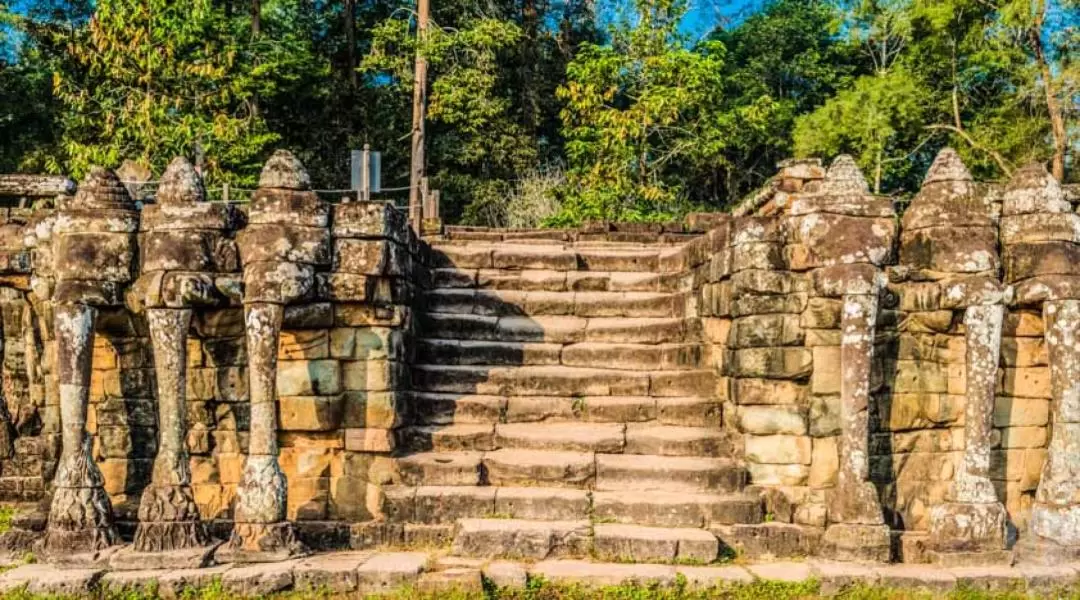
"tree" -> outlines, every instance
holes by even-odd
[[[209,179],[253,183],[265,149],[278,138],[253,111],[253,99],[269,85],[270,63],[258,60],[259,53],[242,46],[219,10],[206,0],[176,3],[165,0],[99,0],[92,20],[80,33],[78,43],[70,45],[66,62],[55,76],[55,92],[62,105],[62,156],[53,167],[78,178],[93,164],[113,166],[128,158],[159,171],[176,155],[192,153],[197,143],[203,147]]]
[[[719,206],[742,197],[775,173],[776,164],[792,155],[792,132],[796,117],[814,110],[839,89],[847,86],[853,77],[868,71],[858,53],[859,47],[837,34],[837,8],[828,0],[775,0],[733,27],[714,30],[707,39],[722,43],[727,50],[724,68],[724,95],[714,101],[722,104],[738,124],[730,137],[722,159],[706,166],[691,188],[691,193],[698,201]]]
[[[515,118],[511,90],[503,78],[502,57],[520,41],[521,31],[514,23],[493,18],[461,19],[454,29],[436,21],[430,24],[427,36],[420,46],[407,19],[394,17],[385,21],[373,30],[372,48],[361,67],[374,77],[382,78],[382,85],[395,90],[403,102],[411,96],[413,77],[413,58],[418,51],[427,58],[431,83],[428,99],[428,172],[434,186],[443,191],[445,217],[487,224],[486,204],[501,201],[509,194],[515,174],[535,165],[538,159],[536,142]]]
[[[561,214],[552,223],[570,224],[588,220],[664,220],[672,218],[686,201],[686,192],[680,170],[689,163],[698,165],[719,155],[732,122],[714,110],[716,99],[723,95],[723,46],[712,41],[694,49],[687,48],[677,29],[686,7],[680,0],[636,0],[632,22],[613,29],[611,45],[586,45],[567,67],[567,83],[558,90],[558,97],[566,103],[562,116],[569,167],[569,186]]]

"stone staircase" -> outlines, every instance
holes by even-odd
[[[612,560],[713,562],[723,548],[714,531],[729,525],[763,522],[761,496],[745,489],[747,474],[736,453],[736,440],[724,426],[717,381],[696,314],[691,275],[681,270],[676,246],[521,239],[496,243],[433,241],[432,287],[425,292],[417,319],[416,355],[412,366],[411,425],[400,429],[398,468],[401,485],[387,488],[385,512],[391,520],[405,523],[406,539],[453,539],[455,553],[474,556],[533,558],[588,556]]]

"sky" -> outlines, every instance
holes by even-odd
[[[735,22],[762,4],[764,0],[690,0],[689,10],[682,28],[683,32],[696,39],[709,32],[715,24],[723,22]]]

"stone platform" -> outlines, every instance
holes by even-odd
[[[378,594],[410,589],[433,593],[449,590],[482,593],[485,579],[497,588],[523,588],[530,579],[541,579],[551,584],[596,587],[630,584],[669,586],[684,578],[690,588],[745,585],[764,580],[795,584],[817,582],[821,596],[835,595],[855,584],[945,594],[957,587],[988,591],[1048,592],[1080,584],[1080,563],[1049,566],[1018,565],[1014,567],[952,568],[905,564],[881,565],[819,561],[746,563],[699,566],[629,563],[609,563],[578,560],[546,560],[532,563],[464,558],[432,552],[354,551],[322,554],[283,562],[241,566],[221,565],[199,569],[121,571],[98,568],[62,568],[47,564],[24,564],[0,574],[0,596],[24,589],[31,594],[75,596],[91,596],[110,589],[151,589],[164,598],[180,597],[185,588],[202,588],[219,581],[227,592],[243,596],[258,596],[287,591],[319,590],[333,594]]]

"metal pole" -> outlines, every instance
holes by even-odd
[[[369,144],[365,144],[361,154],[361,184],[358,198],[360,201],[367,202],[371,200],[371,186],[372,182],[371,171],[371,154]]]
[[[422,209],[421,182],[425,175],[425,123],[427,83],[427,62],[423,55],[423,48],[419,47],[415,60],[411,160],[409,202],[409,218],[415,230],[419,229]],[[417,0],[418,25],[417,38],[421,45],[426,38],[429,16],[429,0]]]

